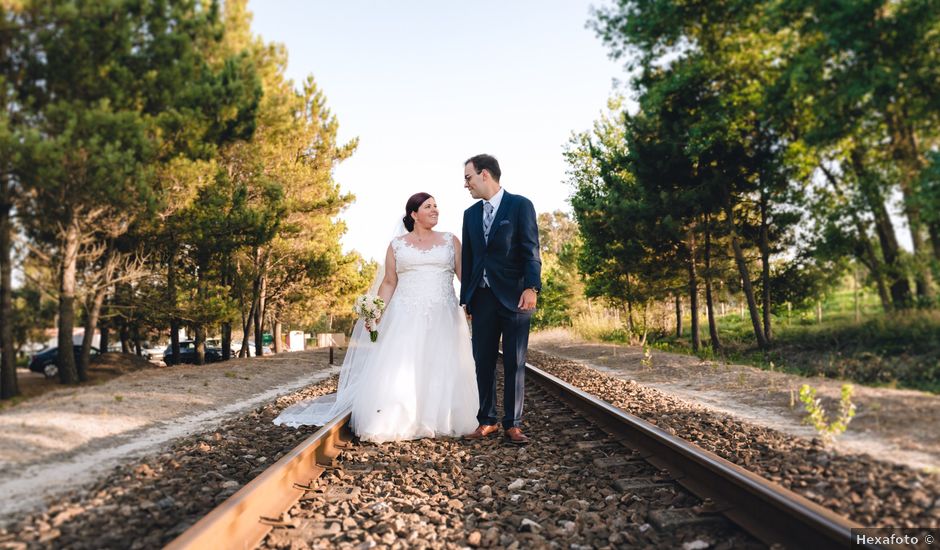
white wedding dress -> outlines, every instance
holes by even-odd
[[[478,397],[468,324],[453,287],[455,259],[453,235],[444,233],[444,243],[425,250],[412,247],[400,237],[392,240],[398,283],[377,328],[379,335],[377,343],[356,335],[364,332],[359,321],[342,368],[339,388],[336,394],[291,406],[275,419],[276,424],[293,425],[323,425],[335,415],[351,407],[351,428],[362,440],[379,442],[441,436],[456,436],[472,432],[477,426]]]

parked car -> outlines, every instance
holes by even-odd
[[[141,355],[149,361],[157,361],[162,360],[165,349],[165,346],[161,345],[154,345],[144,340],[141,344]]]
[[[179,364],[196,364],[197,357],[195,343],[193,340],[185,340],[179,342],[180,348],[180,355]],[[222,360],[222,352],[221,348],[205,346],[205,363],[217,362]],[[169,344],[163,352],[163,361],[168,366],[175,364],[172,357],[172,350]]]
[[[43,374],[48,378],[52,378],[58,376],[58,366],[55,364],[58,359],[58,347],[50,347],[32,356],[28,366],[30,371]],[[74,356],[77,364],[81,355],[82,345],[73,345]],[[91,356],[94,357],[100,354],[98,348],[91,346]]]
[[[242,346],[242,341],[232,341],[232,355],[233,357],[237,356]],[[248,341],[248,356],[252,357],[256,355],[255,350],[255,345],[253,341]],[[262,345],[262,355],[272,355],[273,351],[270,346],[266,345]]]

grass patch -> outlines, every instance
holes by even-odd
[[[722,350],[717,354],[709,345],[707,322],[703,319],[700,325],[702,347],[696,355],[705,360],[720,360],[806,376],[816,376],[853,381],[863,385],[914,389],[940,394],[940,311],[916,310],[885,315],[872,307],[866,307],[859,321],[855,319],[854,304],[837,295],[835,305],[825,304],[822,322],[817,322],[814,310],[772,317],[774,345],[766,354],[757,349],[749,317],[742,319],[737,312],[721,316],[718,321]],[[572,328],[581,338],[619,343],[630,343],[630,336],[617,318],[595,314],[593,318],[577,319]],[[691,354],[690,321],[685,319],[683,337],[677,339],[674,334],[650,334],[650,348],[665,352]]]

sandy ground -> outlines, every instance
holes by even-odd
[[[808,378],[741,365],[728,365],[699,359],[691,356],[653,351],[652,364],[649,368],[640,363],[644,353],[641,348],[614,344],[586,342],[561,329],[532,334],[529,348],[577,362],[623,379],[635,381],[681,399],[699,404],[749,422],[773,428],[785,433],[803,437],[814,437],[813,428],[800,423],[805,413],[798,399],[799,386],[806,383],[816,388],[828,412],[836,409],[842,382],[820,378]],[[847,431],[836,440],[835,448],[841,452],[862,453],[915,468],[938,471],[940,466],[940,396],[918,391],[867,387],[855,384],[853,401],[857,404],[857,412]]]
[[[137,370],[154,368],[158,363],[152,363],[136,355],[110,352],[93,358],[88,373],[88,383],[93,384],[100,384],[112,379]],[[30,398],[63,388],[57,378],[47,378],[41,374],[33,372],[25,368],[17,368],[17,375],[20,398]],[[0,403],[0,410],[19,404],[19,399],[12,402],[6,401]],[[162,366],[162,360],[158,364]]]
[[[200,366],[184,365],[135,371],[100,384],[52,391],[0,412],[0,493],[6,497],[0,501],[0,517],[35,507],[56,494],[95,479],[120,462],[160,450],[173,439],[209,429],[231,416],[318,381],[338,371],[338,367],[329,367],[326,349],[255,358],[237,359],[224,363]],[[338,354],[337,363],[341,362],[343,354]]]

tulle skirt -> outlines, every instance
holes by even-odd
[[[344,361],[338,393],[299,403],[287,408],[274,420],[275,424],[295,427],[305,425],[321,426],[348,408],[352,411],[351,428],[362,440],[377,442],[444,436],[457,436],[472,432],[477,426],[478,393],[468,325],[464,314],[453,296],[443,300],[413,299],[394,296],[378,326],[379,338],[373,344],[363,332],[361,321],[354,332],[353,343]]]
[[[444,436],[457,436],[472,432],[476,427],[479,402],[468,324],[462,309],[450,300],[439,302],[426,302],[414,308],[412,304],[396,303],[394,296],[378,326],[379,337],[362,371],[352,406],[351,427],[362,440],[378,442]]]

